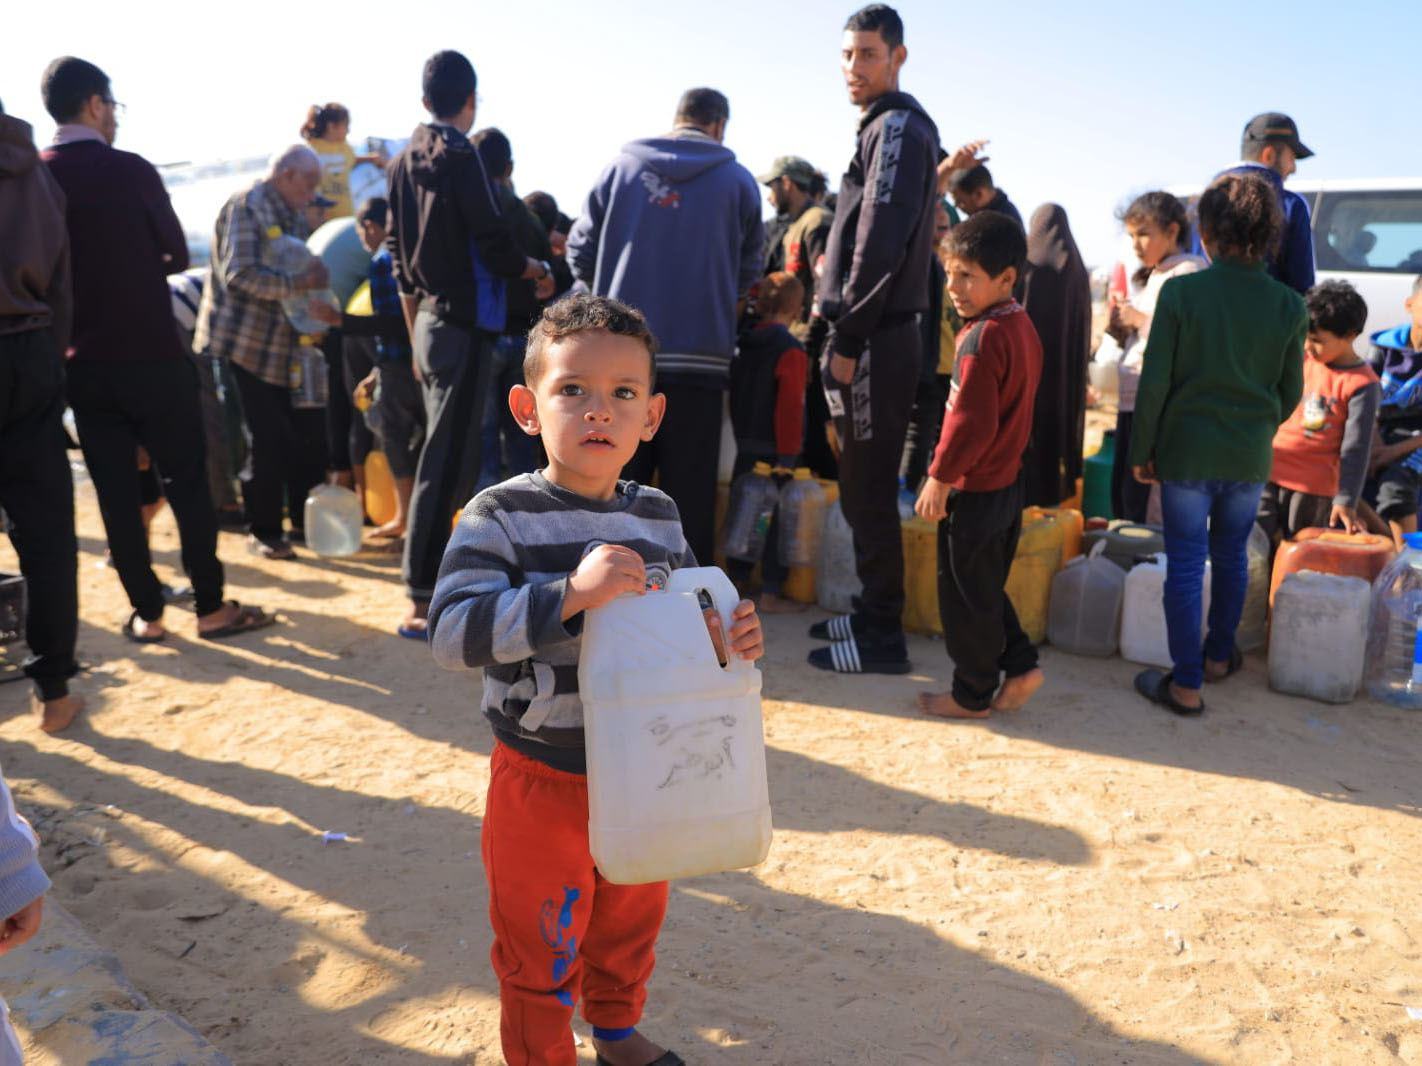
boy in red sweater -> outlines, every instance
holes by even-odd
[[[915,508],[919,517],[940,523],[938,533],[939,607],[946,649],[955,666],[952,693],[923,693],[918,701],[923,712],[946,718],[988,718],[991,712],[1021,709],[1044,681],[1035,648],[1023,631],[1004,589],[1020,535],[1023,504],[1022,458],[1031,434],[1034,403],[1042,368],[1042,346],[1031,321],[1012,295],[1026,256],[1025,236],[1016,222],[996,212],[980,212],[954,229],[945,240],[949,299],[966,324],[959,333],[950,394],[937,449]]]

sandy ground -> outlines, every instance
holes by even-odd
[[[1422,718],[1369,703],[1334,708],[1270,694],[1259,662],[1214,691],[1204,720],[1178,721],[1130,694],[1131,665],[1044,653],[1049,682],[1033,706],[1016,716],[959,725],[924,719],[911,709],[916,692],[942,685],[950,672],[940,645],[917,637],[910,648],[919,672],[906,679],[828,677],[804,665],[808,616],[770,620],[765,713],[777,839],[763,868],[676,883],[643,1029],[698,1064],[951,1063],[1422,1063],[1422,1027],[1403,1008],[1422,1005]],[[219,647],[196,642],[190,615],[169,614],[180,635],[163,647],[135,647],[117,633],[126,607],[115,575],[100,567],[102,533],[90,492],[80,491],[85,719],[60,739],[43,736],[28,713],[26,685],[0,685],[4,772],[40,825],[58,897],[119,955],[135,983],[162,1008],[179,1012],[240,1064],[496,1063],[497,1015],[478,842],[491,739],[476,710],[478,680],[436,669],[423,646],[395,638],[397,559],[373,553],[342,561],[259,562],[224,534],[231,594],[280,610],[284,625]],[[166,515],[154,531],[161,572],[175,574],[177,539]],[[33,1062],[66,1062],[64,1048],[38,1048]],[[352,843],[322,844],[323,830],[349,833]]]

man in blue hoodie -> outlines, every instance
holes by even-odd
[[[829,324],[823,375],[830,409],[840,426],[840,488],[843,513],[854,534],[856,568],[864,588],[853,613],[815,624],[809,635],[833,644],[810,652],[810,663],[825,670],[903,674],[910,670],[902,622],[905,601],[903,552],[898,507],[898,472],[922,365],[920,317],[929,310],[929,263],[934,253],[939,144],[936,126],[915,98],[898,90],[899,72],[907,57],[901,18],[891,7],[875,3],[853,14],[844,27],[841,64],[851,102],[861,109],[857,148],[843,179],[818,289],[821,313]]]
[[[595,294],[613,297],[643,311],[658,343],[657,382],[667,399],[667,416],[654,440],[641,446],[624,475],[644,484],[660,473],[660,486],[677,504],[689,544],[698,559],[708,563],[713,556],[715,499],[724,394],[735,349],[738,303],[762,273],[764,243],[760,191],[755,179],[722,143],[730,110],[724,94],[700,87],[682,95],[671,133],[627,143],[593,188],[567,240],[568,260],[575,275]]]
[[[1419,492],[1422,488],[1422,277],[1416,278],[1405,306],[1411,321],[1373,334],[1368,361],[1381,379],[1382,397],[1370,464],[1377,472],[1374,501],[1377,514],[1387,522],[1400,549],[1403,535],[1418,531]]]

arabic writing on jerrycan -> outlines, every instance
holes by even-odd
[[[719,614],[722,632],[729,633],[738,596],[730,580],[716,567],[679,569],[643,596],[625,596],[586,614],[579,667],[579,683],[585,719],[591,853],[601,874],[613,883],[636,884],[755,866],[765,859],[772,839],[761,707],[761,674],[754,664],[733,656],[722,666],[703,615],[703,603]]]

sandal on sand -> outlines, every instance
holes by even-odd
[[[647,1066],[685,1066],[684,1060],[673,1052],[668,1051]],[[612,1066],[612,1063],[601,1055],[596,1055],[596,1066]]]
[[[1217,676],[1212,676],[1207,668],[1204,672],[1204,682],[1209,683],[1218,683],[1237,673],[1242,668],[1244,661],[1244,655],[1236,645],[1232,650],[1224,674]]]
[[[231,622],[217,628],[205,631],[199,629],[198,635],[203,639],[216,640],[264,628],[275,624],[276,618],[257,607],[241,605],[237,600],[231,600],[226,602],[237,609],[237,615]]]
[[[423,641],[427,642],[428,638],[428,631],[427,627],[414,627],[401,624],[397,629],[397,633],[400,637],[411,640]]]
[[[1201,715],[1205,709],[1203,702],[1198,706],[1192,708],[1175,699],[1170,689],[1173,679],[1173,673],[1168,673],[1157,670],[1145,670],[1135,676],[1134,687],[1142,696],[1180,716],[1193,717]]]
[[[138,610],[134,609],[123,626],[123,634],[129,641],[139,644],[155,644],[164,641],[167,635],[166,631],[155,635],[139,635],[134,628],[136,623],[140,618]]]

